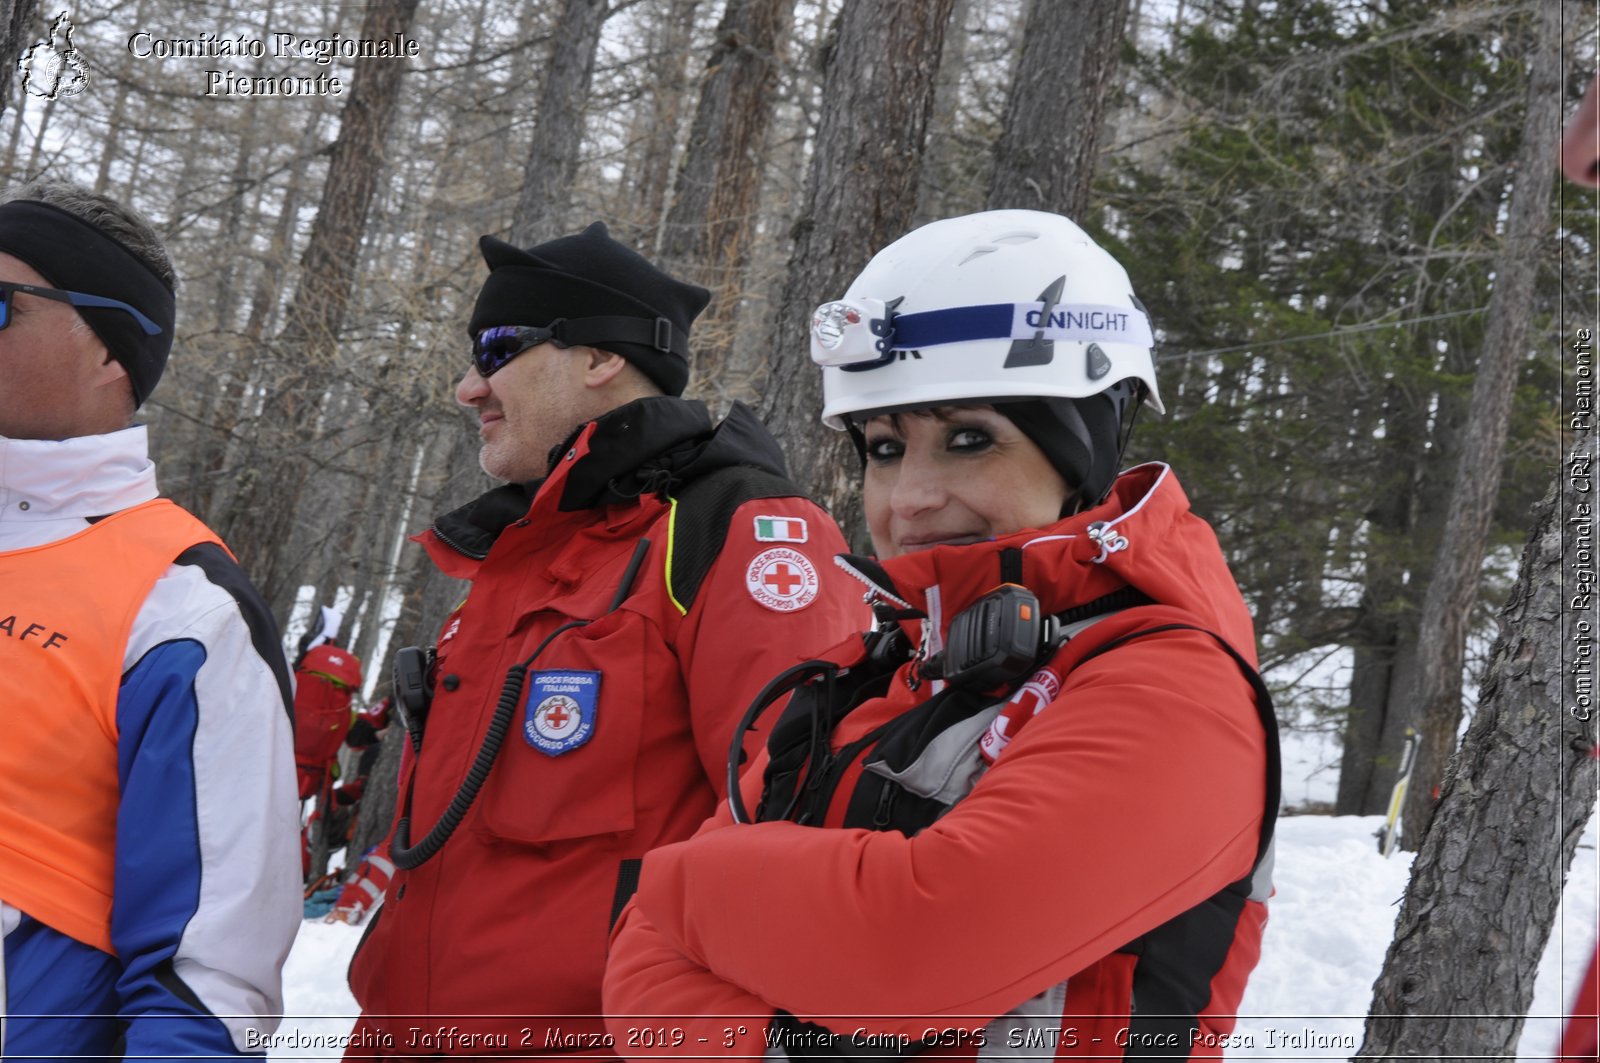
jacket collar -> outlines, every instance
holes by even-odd
[[[1155,462],[1128,470],[1119,477],[1105,503],[1040,529],[1030,529],[987,542],[934,548],[881,561],[842,554],[836,562],[886,604],[913,620],[926,619],[941,640],[952,617],[1004,582],[1019,582],[1034,592],[1046,614],[1061,613],[1132,585],[1159,601],[1162,579],[1152,578],[1150,559],[1164,552],[1176,524],[1188,514],[1188,500],[1167,466]]]
[[[0,436],[0,549],[13,549],[49,542],[81,530],[86,522],[157,498],[155,467],[148,454],[147,428],[141,425],[110,433],[57,441],[12,439]]]
[[[650,396],[622,405],[577,428],[564,445],[554,450],[551,471],[544,479],[524,484],[504,484],[434,521],[433,535],[463,555],[481,561],[506,527],[521,519],[538,520],[615,505],[632,505],[648,495],[664,496],[680,484],[729,465],[744,464],[786,475],[781,450],[750,409],[736,402],[725,420],[714,428],[704,403],[667,396]]]

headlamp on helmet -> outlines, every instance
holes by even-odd
[[[1043,451],[1073,489],[1070,510],[1098,503],[1115,479],[1137,401],[1162,411],[1155,373],[1151,324],[1122,265],[1069,219],[1033,210],[996,210],[934,222],[902,237],[876,254],[839,299],[822,304],[811,316],[811,358],[823,368],[823,422],[842,430],[882,413],[967,404],[990,404],[1008,416]]]
[[[822,304],[813,312],[811,324],[811,355],[814,362],[821,366],[850,368],[883,363],[891,353],[890,338],[891,311],[883,300],[866,297],[850,300],[837,300]]]
[[[1139,307],[1098,304],[1063,305],[1047,301],[960,306],[912,314],[894,314],[890,304],[872,297],[859,296],[821,304],[812,315],[811,356],[819,366],[859,370],[889,363],[893,352],[980,340],[1072,341],[1082,343],[1113,343],[1149,347],[1154,343],[1147,316]]]
[[[823,370],[824,422],[835,428],[875,411],[1034,398],[1080,400],[1107,393],[1129,377],[1140,382],[1144,402],[1162,411],[1154,369],[1152,326],[1122,266],[1068,218],[1034,210],[997,210],[934,222],[901,237],[875,255],[840,297],[818,307],[811,319],[810,354]]]

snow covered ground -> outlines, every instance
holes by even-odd
[[[1386,860],[1378,854],[1373,838],[1377,817],[1294,816],[1280,820],[1275,897],[1261,961],[1250,980],[1236,1037],[1254,1044],[1229,1051],[1229,1059],[1278,1060],[1341,1059],[1359,1044],[1372,984],[1381,966],[1409,869],[1409,856],[1400,852]],[[277,1036],[270,1059],[337,1059],[339,1052],[305,1046],[349,1031],[356,1008],[343,978],[361,929],[308,921],[303,925],[285,971],[287,1017]],[[1572,867],[1560,917],[1538,974],[1530,1021],[1522,1042],[1522,1058],[1546,1059],[1555,1047],[1565,997],[1575,991],[1594,942],[1600,878],[1597,874],[1596,825],[1592,821]]]

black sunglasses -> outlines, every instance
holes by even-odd
[[[79,292],[47,288],[12,282],[0,282],[0,329],[6,328],[11,323],[13,295],[18,292],[55,301],[68,303],[74,307],[105,308],[121,310],[131,315],[147,335],[156,335],[162,332],[161,327],[133,306],[121,301]]]
[[[481,330],[473,340],[472,355],[474,365],[480,376],[487,378],[502,368],[523,351],[547,342],[552,342],[561,347],[568,346],[555,337],[555,327],[507,326],[495,326]]]

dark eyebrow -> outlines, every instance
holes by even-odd
[[[933,419],[945,425],[954,424],[965,414],[976,411],[985,410],[993,411],[994,407],[986,402],[972,404],[949,404],[924,409],[894,412],[885,415],[896,434],[904,435],[903,426],[900,419],[904,416]]]

